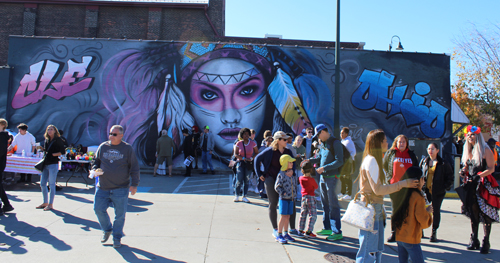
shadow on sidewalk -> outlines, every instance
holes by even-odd
[[[97,230],[101,230],[100,226],[97,222],[82,218],[74,216],[68,213],[56,210],[51,210],[54,214],[62,218],[64,222],[64,223],[69,224],[82,225],[81,229],[85,231],[90,231],[90,227]]]
[[[129,196],[128,201],[127,213],[128,212],[134,212],[138,213],[139,212],[145,212],[149,210],[148,208],[144,208],[141,206],[150,206],[154,204],[153,202],[136,199],[134,199]]]
[[[14,237],[19,236],[27,237],[30,241],[35,242],[43,242],[50,245],[55,249],[60,251],[64,251],[71,250],[72,247],[56,237],[51,234],[47,229],[40,227],[36,227],[25,222],[18,220],[16,213],[9,213],[2,217],[0,221],[0,225],[4,225],[5,233],[0,232],[0,238],[3,234],[7,242],[3,242],[10,246],[8,249],[5,249],[0,247],[0,251],[11,251],[16,254],[23,254],[29,251],[25,247],[24,249],[25,243],[21,240]],[[10,232],[10,236],[6,234]],[[4,240],[3,238],[0,240]]]
[[[449,261],[449,256],[445,257],[444,254],[448,254],[449,255],[453,253],[457,258],[463,257],[465,253],[472,255],[476,255],[476,260],[485,260],[491,262],[500,262],[498,259],[498,254],[499,250],[494,249],[490,249],[490,254],[480,254],[478,250],[466,250],[467,243],[461,243],[444,240],[439,240],[439,243],[431,243],[433,244],[425,243],[421,243],[422,248],[423,252],[425,258],[430,259],[428,258],[435,259],[444,260],[448,259]],[[442,245],[438,245],[441,243],[452,243],[458,245],[462,245],[463,247],[462,249],[458,249]],[[428,247],[434,249],[440,249],[445,252],[432,252],[428,250],[424,250],[423,247]]]
[[[68,199],[80,202],[89,204],[93,203],[93,200],[91,200],[81,197],[77,196],[64,192],[59,194],[61,195]],[[93,198],[93,195],[92,196]]]
[[[130,247],[127,245],[123,244],[121,247],[116,249],[116,250],[123,258],[125,260],[128,262],[149,262],[153,261],[164,262],[172,262],[170,263],[179,262],[185,262],[166,258],[159,255],[154,254],[138,248]],[[147,259],[140,258],[136,255],[140,255],[147,258]],[[107,246],[111,246],[113,245],[109,245]]]

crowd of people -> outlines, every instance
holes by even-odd
[[[350,201],[353,197],[352,175],[356,167],[355,161],[356,149],[350,137],[348,128],[343,128],[340,135],[340,140],[331,135],[325,125],[321,124],[313,128],[309,128],[295,138],[290,134],[280,131],[271,136],[271,131],[265,131],[260,150],[256,148],[257,143],[249,138],[250,130],[245,128],[240,131],[240,137],[235,144],[234,149],[237,170],[234,182],[235,202],[239,201],[239,196],[243,195],[243,201],[248,202],[244,189],[249,185],[248,178],[253,172],[265,186],[262,192],[266,193],[269,202],[268,211],[274,236],[277,242],[282,243],[294,242],[295,238],[325,236],[327,240],[339,240],[343,238],[339,200]],[[356,262],[382,262],[382,252],[384,248],[384,231],[387,215],[384,208],[383,198],[386,194],[390,196],[392,209],[391,224],[391,234],[387,242],[397,242],[400,262],[425,262],[420,245],[424,229],[433,227],[429,242],[439,242],[437,234],[441,219],[441,208],[446,192],[452,189],[454,180],[453,171],[450,164],[441,157],[439,145],[433,142],[427,145],[427,155],[419,162],[414,152],[410,149],[408,138],[404,135],[396,136],[390,149],[383,129],[368,132],[358,178],[361,201],[370,202],[374,206],[375,216],[374,231],[359,230],[359,248],[356,258]],[[463,150],[462,168],[463,185],[467,190],[462,212],[471,219],[472,233],[468,250],[479,249],[481,253],[489,253],[489,238],[492,222],[499,222],[498,216],[500,189],[495,179],[491,176],[495,166],[492,159],[497,152],[489,148],[475,126],[469,126]],[[316,189],[318,189],[323,211],[323,228],[314,234],[314,225],[317,219],[316,203],[317,199]],[[295,228],[296,215],[295,200],[300,200],[301,209],[298,229]],[[478,239],[478,224],[483,222],[485,235],[481,247]],[[341,180],[341,193],[336,194],[336,185]],[[253,171],[248,171],[248,162],[253,162]],[[243,146],[249,146],[245,154]],[[309,224],[306,229],[306,222],[309,217]],[[278,222],[278,212],[281,216]]]
[[[266,131],[259,149],[254,130],[242,127],[233,146],[234,176],[234,201],[250,202],[247,196],[251,176],[257,177],[256,186],[262,198],[268,199],[268,213],[275,239],[280,243],[294,242],[296,238],[313,238],[324,235],[330,241],[343,239],[339,200],[351,200],[353,196],[352,174],[357,166],[355,162],[356,148],[350,137],[348,128],[343,128],[339,140],[330,133],[326,125],[320,124],[313,129],[308,128],[294,138],[291,133]],[[437,233],[441,218],[440,213],[445,193],[452,188],[454,178],[451,166],[439,155],[440,147],[435,143],[430,143],[427,147],[428,156],[419,161],[409,146],[409,139],[404,135],[397,136],[389,150],[384,130],[371,130],[367,135],[358,177],[361,201],[371,203],[374,209],[374,231],[359,230],[359,248],[356,258],[356,262],[381,262],[384,245],[384,231],[387,217],[383,200],[385,194],[390,196],[392,208],[390,242],[397,242],[400,262],[424,262],[420,244],[424,229],[432,226],[431,242],[438,242]],[[109,141],[103,142],[98,148],[91,172],[92,176],[97,176],[94,201],[94,210],[103,232],[100,242],[104,243],[113,235],[113,247],[121,247],[128,194],[135,194],[140,180],[139,163],[132,146],[123,141],[124,128],[115,124],[109,131]],[[463,200],[462,213],[471,219],[472,232],[468,250],[479,250],[484,254],[489,253],[490,245],[489,241],[492,223],[499,222],[500,188],[492,174],[495,170],[497,151],[486,144],[478,127],[468,125],[463,150],[461,171]],[[47,211],[54,208],[55,185],[58,169],[59,156],[65,154],[65,142],[56,126],[48,124],[44,136],[45,140],[41,149],[44,153],[40,184],[43,203],[35,208]],[[192,167],[197,165],[197,158],[201,154],[204,174],[214,171],[211,161],[214,142],[208,126],[204,126],[203,134],[198,134],[198,126],[182,130],[184,140],[181,149],[186,160],[186,176],[190,176]],[[32,153],[35,149],[35,143],[25,124],[18,125],[19,133],[12,141],[5,130],[9,123],[4,119],[0,119],[0,171],[2,175],[6,165],[7,151],[17,147],[17,151]],[[171,176],[172,156],[175,152],[172,140],[163,129],[157,143],[157,163],[167,162]],[[323,229],[314,232],[314,226],[317,219],[318,190],[323,212]],[[0,194],[3,205],[0,210],[2,214],[13,210],[1,183]],[[296,200],[300,201],[301,209],[298,230],[296,226]],[[112,224],[107,211],[111,205],[115,210],[115,218]],[[478,229],[481,222],[484,228],[484,237],[481,244],[478,235]],[[338,181],[342,184],[341,193],[335,194]]]

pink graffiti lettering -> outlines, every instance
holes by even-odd
[[[63,63],[47,60],[41,61],[30,66],[30,72],[21,79],[19,88],[16,92],[12,101],[12,108],[18,109],[28,105],[37,103],[42,100],[44,96],[48,96],[58,100],[62,98],[70,96],[87,89],[91,87],[95,78],[84,78],[88,73],[91,64],[94,58],[90,56],[83,56],[81,64],[71,59],[67,61],[68,68],[61,78],[60,82],[54,82],[60,73]]]

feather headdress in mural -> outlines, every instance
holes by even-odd
[[[295,134],[299,134],[306,128],[312,126],[298,94],[289,75],[281,69],[279,63],[275,61],[276,73],[274,79],[268,87],[268,92],[276,107],[276,108],[280,113],[286,124],[288,124]]]
[[[180,131],[186,128],[190,129],[194,125],[192,117],[185,118],[186,100],[180,89],[176,86],[175,82],[171,79],[171,75],[167,74],[165,81],[165,87],[160,96],[157,111],[158,135],[165,126],[169,135],[177,142],[182,142],[183,139],[180,135]]]

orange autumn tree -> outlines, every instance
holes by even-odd
[[[476,25],[472,24],[468,32],[463,34],[454,41],[457,46],[452,57],[456,64],[457,68],[457,80],[452,90],[452,96],[470,120],[471,124],[484,126],[485,122],[485,116],[489,116],[493,120],[493,124],[500,125],[500,26],[492,23],[483,28],[478,28]]]
[[[475,125],[479,125],[481,127],[485,126],[483,115],[481,112],[480,102],[479,104],[476,100],[470,98],[468,93],[467,93],[462,85],[452,85],[452,91],[451,96],[457,103],[462,110],[469,119],[471,124]],[[458,124],[453,124],[453,130],[457,129],[462,125]],[[463,137],[463,131],[460,131],[458,135]]]

